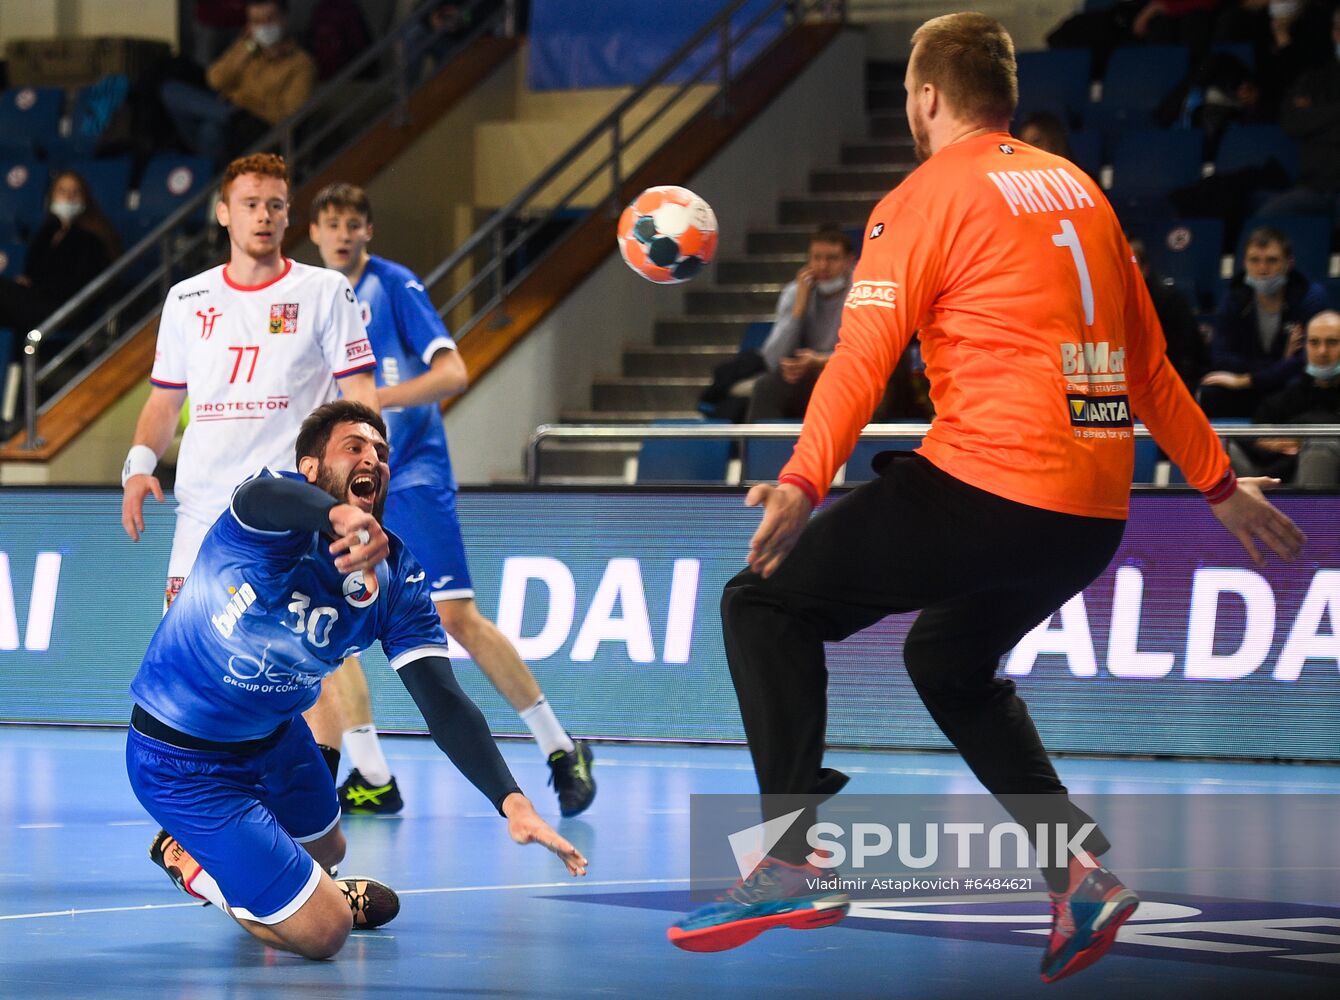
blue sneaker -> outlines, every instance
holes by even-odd
[[[1086,968],[1102,957],[1114,942],[1119,928],[1135,911],[1140,901],[1137,895],[1122,884],[1116,876],[1090,857],[1093,867],[1088,867],[1077,858],[1071,858],[1069,873],[1070,885],[1064,893],[1051,893],[1052,930],[1041,966],[1041,976],[1044,982],[1051,983]]]
[[[849,897],[844,893],[815,891],[814,880],[832,878],[833,873],[809,864],[796,866],[768,856],[749,877],[740,881],[716,901],[693,912],[670,927],[666,933],[671,943],[684,950],[699,952],[723,951],[746,943],[764,931],[777,927],[813,929],[837,923],[849,912]]]

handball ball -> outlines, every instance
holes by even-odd
[[[714,258],[718,237],[717,220],[710,206],[693,192],[679,186],[658,186],[647,189],[637,196],[622,213],[617,228],[617,240],[622,257],[631,268],[647,280],[660,284],[680,283],[692,278]]]

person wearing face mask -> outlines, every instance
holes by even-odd
[[[1261,424],[1340,424],[1340,312],[1326,310],[1317,314],[1307,325],[1305,347],[1305,370],[1283,390],[1266,398],[1253,414],[1253,422]],[[1233,442],[1229,450],[1236,471],[1243,475],[1262,474],[1291,479],[1295,485],[1316,486],[1340,486],[1340,441],[1333,439],[1280,439]]]
[[[113,228],[95,202],[84,179],[77,173],[67,171],[56,174],[48,194],[48,213],[29,243],[24,274],[15,280],[0,278],[0,327],[10,327],[22,333],[39,325],[103,271],[120,253],[120,243]]]
[[[207,91],[176,79],[162,84],[161,100],[183,144],[194,153],[219,161],[251,144],[272,127],[297,111],[312,93],[318,71],[314,59],[288,36],[284,0],[251,0],[246,5],[246,27],[241,36],[206,70]]]
[[[1212,418],[1249,418],[1264,398],[1282,388],[1303,369],[1303,330],[1310,319],[1326,307],[1325,289],[1295,269],[1290,241],[1281,231],[1265,226],[1252,230],[1244,246],[1243,271],[1236,276],[1215,317],[1210,349],[1212,370],[1202,378],[1199,396],[1202,409]]]
[[[840,230],[826,226],[812,236],[806,265],[799,270],[795,279],[784,287],[778,301],[777,318],[759,353],[767,370],[754,385],[748,413],[749,421],[802,418],[814,385],[833,352],[841,322],[843,304],[850,289],[854,258],[850,239]]]

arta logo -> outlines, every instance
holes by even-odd
[[[345,577],[342,588],[344,599],[351,607],[362,608],[369,606],[377,600],[379,590],[369,591],[364,583],[363,571],[355,571],[350,573]]]

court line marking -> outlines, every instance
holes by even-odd
[[[396,890],[399,896],[429,894],[559,888],[661,885],[689,883],[689,878],[670,878],[664,879],[599,880],[578,882],[574,880],[555,882],[441,887],[401,890]],[[198,902],[167,904],[144,904],[133,906],[109,907],[81,909],[69,909],[17,914],[0,914],[0,921],[112,913],[123,913],[183,908],[201,908],[203,904]]]

